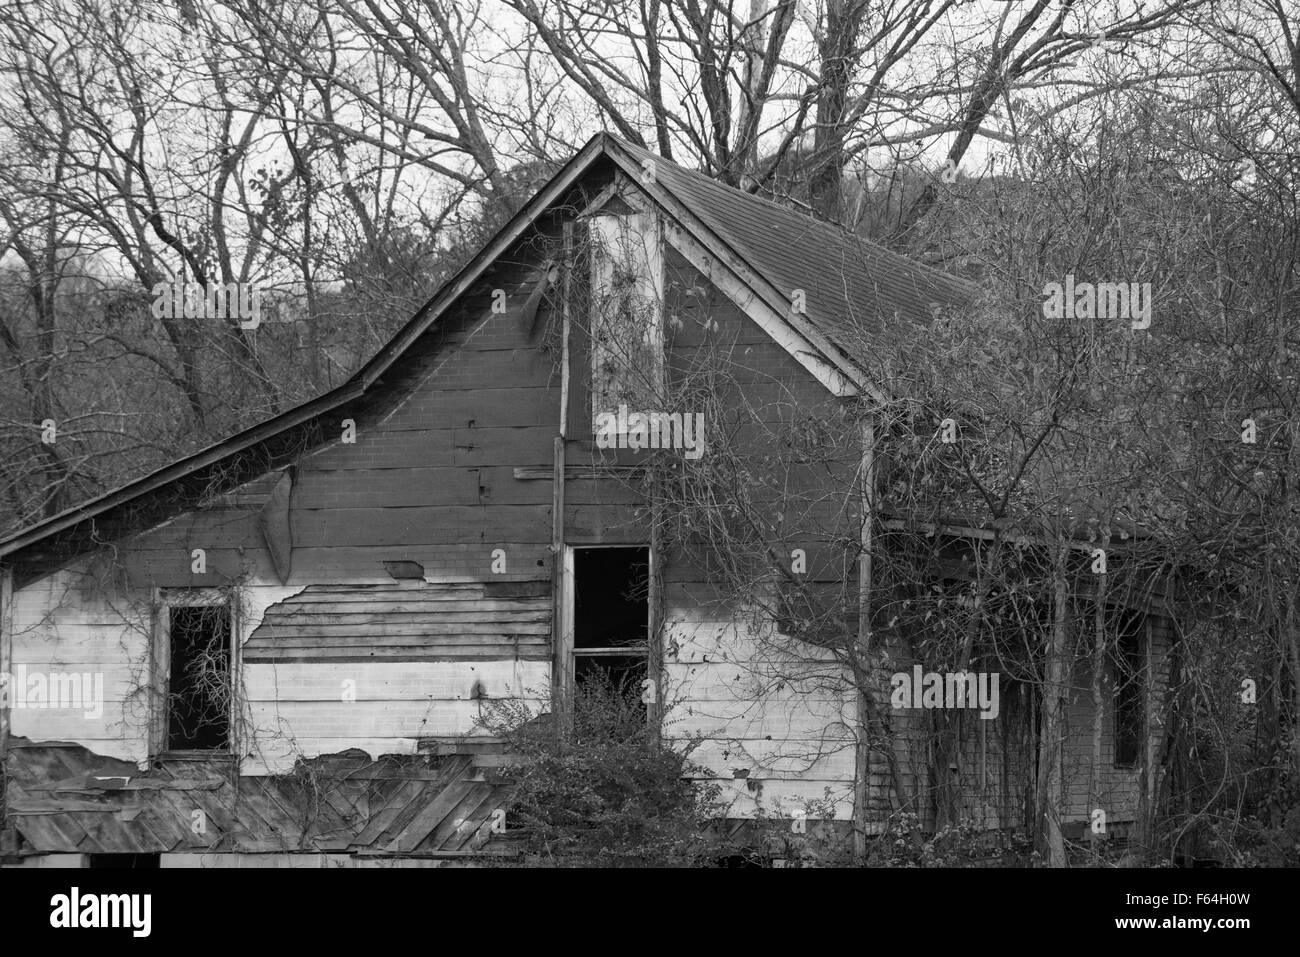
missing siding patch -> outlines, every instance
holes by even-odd
[[[384,569],[396,580],[419,580],[423,581],[425,574],[423,566],[418,562],[402,560],[404,561],[383,561]]]

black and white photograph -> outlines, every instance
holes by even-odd
[[[552,872],[707,871],[797,894],[821,871],[869,871],[843,887],[979,877],[1062,903],[1069,871],[1119,889],[1090,908],[1111,938],[1162,928],[1209,934],[1223,948],[1252,926],[1249,875],[1300,866],[1300,7],[1295,0],[4,0],[0,5],[0,883],[53,888],[23,923],[148,938],[168,888],[220,887],[224,914],[238,878],[289,890],[323,870],[422,871],[363,879],[432,890]],[[1201,894],[1160,882],[1216,874]]]

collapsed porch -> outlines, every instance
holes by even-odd
[[[9,863],[44,854],[340,854],[363,858],[417,858],[459,860],[512,856],[517,835],[504,827],[510,791],[499,779],[498,770],[506,760],[499,740],[425,741],[417,755],[383,755],[373,760],[359,749],[298,761],[289,774],[256,777],[238,775],[230,755],[200,754],[159,758],[144,772],[133,762],[98,755],[77,744],[10,738],[5,769],[7,823],[0,851]]]

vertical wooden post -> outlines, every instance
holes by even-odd
[[[242,647],[247,595],[241,587],[235,586],[232,592],[228,605],[230,617],[228,689],[229,712],[228,717],[228,744],[234,767],[234,799],[239,800],[238,770],[242,762],[242,744],[241,723],[243,715],[241,690],[242,686]]]
[[[7,753],[10,730],[10,712],[12,699],[19,691],[13,684],[12,636],[13,632],[13,569],[7,566],[0,569],[0,681],[5,681],[3,701],[0,701],[0,766],[4,761]]]
[[[558,432],[554,440],[553,464],[552,531],[551,553],[553,566],[552,665],[552,711],[555,716],[557,733],[561,733],[572,719],[572,630],[568,625],[567,601],[572,588],[564,543],[564,494],[570,370],[569,350],[574,260],[574,222],[568,219],[563,225],[563,268],[564,274],[561,309],[562,321],[561,340],[561,389]]]
[[[651,504],[651,521],[648,578],[648,617],[647,676],[653,684],[654,697],[647,707],[647,719],[658,737],[662,732],[663,703],[666,692],[664,680],[662,630],[664,617],[664,600],[662,576],[666,557],[663,551],[662,504],[658,495],[653,469],[648,469],[646,475],[646,485]]]
[[[1159,772],[1162,763],[1163,725],[1161,720],[1162,690],[1158,682],[1163,662],[1157,662],[1153,617],[1147,609],[1143,624],[1141,691],[1142,697],[1142,726],[1139,740],[1141,749],[1139,783],[1139,806],[1135,839],[1144,851],[1151,846],[1158,800]]]
[[[853,813],[853,853],[856,860],[865,860],[867,853],[868,806],[871,775],[870,765],[871,751],[869,736],[871,717],[870,689],[864,685],[874,679],[870,667],[872,560],[872,530],[874,515],[875,432],[873,415],[869,413],[864,416],[861,432],[861,504],[860,551],[858,559],[858,633],[854,656],[855,724],[856,738]]]
[[[170,611],[161,588],[153,587],[151,596],[152,616],[149,644],[149,660],[150,668],[147,698],[148,710],[149,760],[168,749],[168,679],[170,667]]]
[[[13,574],[11,566],[0,566],[0,810],[7,810],[7,755],[10,731],[10,710],[14,696],[19,690],[14,686],[12,648],[13,624]],[[17,844],[17,831],[11,828],[5,818],[0,818],[0,855],[15,853]]]

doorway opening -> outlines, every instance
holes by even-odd
[[[624,693],[639,692],[647,673],[650,609],[649,605],[650,551],[647,546],[574,548],[573,580],[574,686],[580,689],[587,682],[604,679]]]

